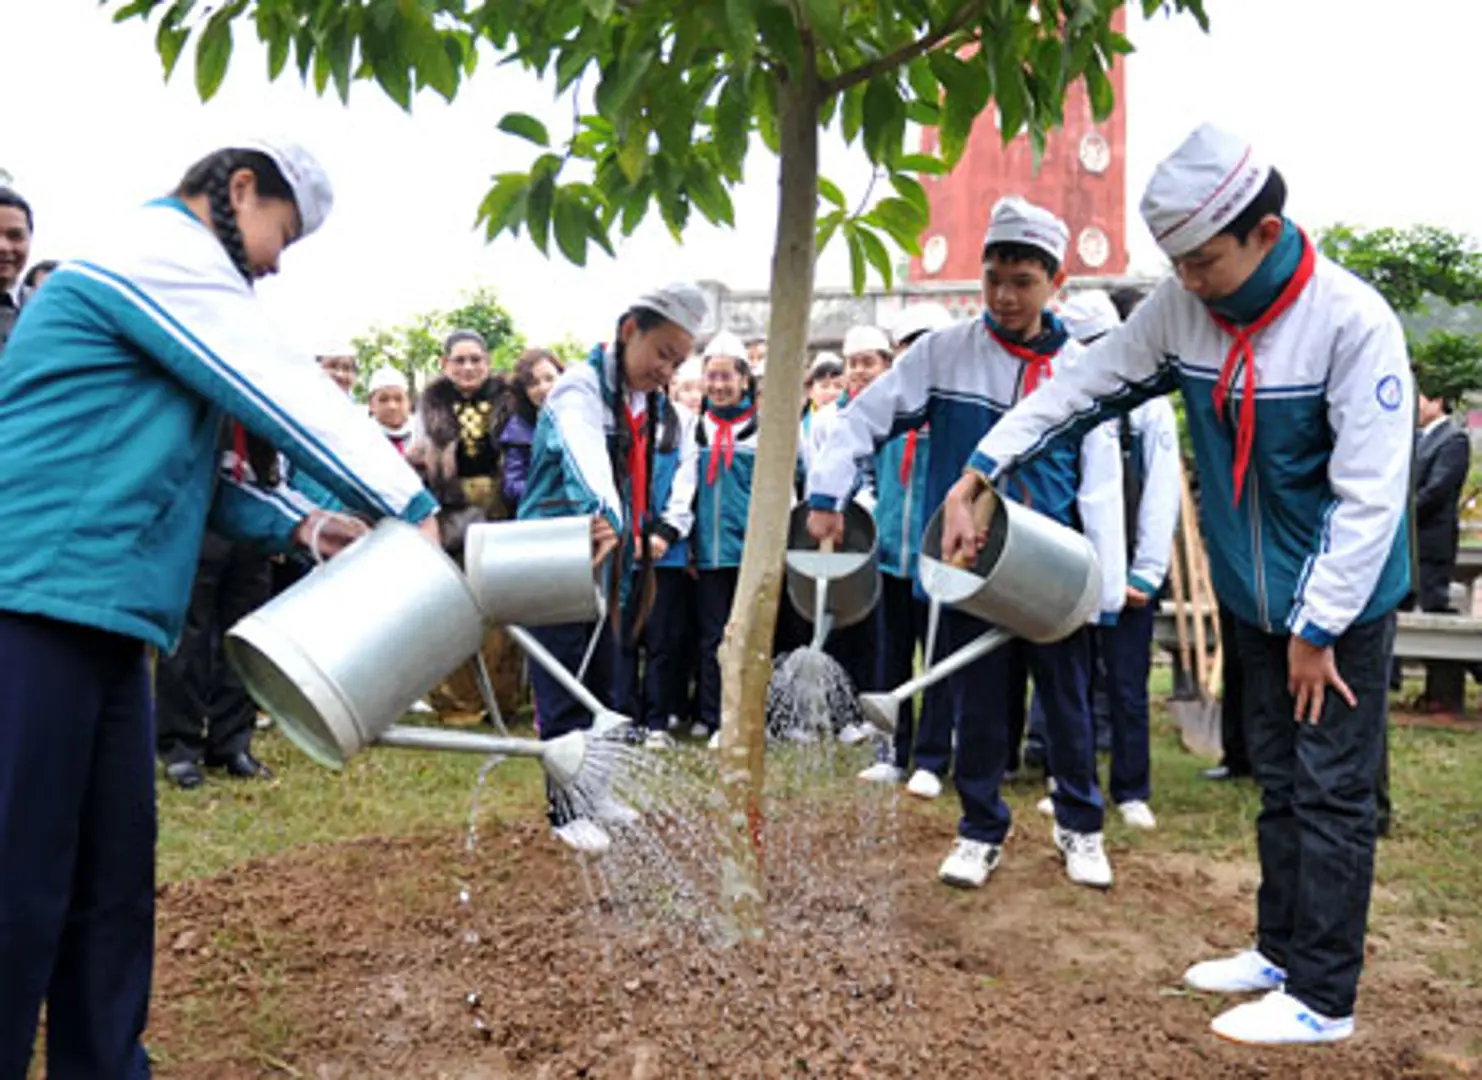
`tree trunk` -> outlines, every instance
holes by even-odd
[[[786,535],[795,470],[814,276],[818,162],[818,81],[813,51],[805,42],[804,69],[780,84],[780,201],[771,279],[771,310],[766,381],[745,546],[734,603],[720,652],[723,687],[722,714],[722,784],[726,793],[730,858],[723,869],[723,899],[743,938],[755,941],[764,935],[765,882],[763,861],[766,698],[777,609],[782,589]]]

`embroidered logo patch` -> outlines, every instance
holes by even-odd
[[[1403,399],[1403,391],[1400,379],[1396,374],[1389,374],[1380,379],[1376,386],[1376,398],[1380,406],[1388,411],[1396,411],[1400,406]]]

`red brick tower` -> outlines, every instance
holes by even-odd
[[[990,207],[1002,196],[1018,194],[1055,212],[1071,230],[1065,267],[1071,275],[1114,275],[1124,273],[1128,265],[1125,222],[1125,147],[1126,129],[1124,63],[1118,63],[1110,74],[1118,105],[1106,122],[1095,125],[1084,85],[1077,83],[1067,95],[1064,126],[1051,133],[1038,175],[1034,171],[1032,154],[1027,138],[1021,137],[1004,148],[997,126],[997,113],[991,106],[979,117],[962,158],[949,176],[921,178],[931,203],[932,221],[922,238],[922,257],[911,260],[909,277],[914,284],[977,280],[981,274],[981,250]],[[934,128],[923,132],[923,152],[934,152],[939,142]]]

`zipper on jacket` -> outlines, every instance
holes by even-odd
[[[915,462],[913,461],[911,470],[905,481],[902,508],[901,535],[901,576],[910,577],[909,567],[912,507],[912,492],[915,469]]]
[[[714,508],[714,541],[713,550],[714,568],[722,568],[724,563],[722,548],[723,524],[723,489],[727,478],[725,470],[718,470],[717,481],[713,488]],[[715,454],[720,451],[712,446],[711,453]]]

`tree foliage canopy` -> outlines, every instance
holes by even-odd
[[[455,329],[476,330],[489,345],[491,368],[496,371],[509,371],[525,346],[525,339],[516,329],[512,318],[499,302],[494,290],[478,289],[465,295],[457,307],[424,312],[397,326],[375,328],[352,341],[360,368],[362,388],[377,368],[390,365],[410,378],[418,375],[429,376],[439,372],[444,340]]]

